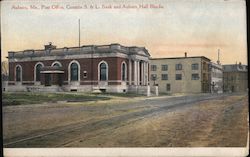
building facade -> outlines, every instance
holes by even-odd
[[[246,65],[242,65],[240,62],[239,64],[235,63],[237,64],[223,65],[223,79],[224,89],[223,87],[224,92],[247,92],[248,90],[248,66]]]
[[[211,93],[223,93],[223,68],[221,64],[217,63],[215,63],[211,62]]]
[[[171,58],[154,58],[150,59],[150,84],[152,91],[155,85],[158,85],[159,93],[205,93],[210,92],[211,75],[210,64],[210,59],[203,56],[189,57],[185,53],[185,57]]]
[[[148,75],[149,57],[150,55],[145,47],[127,47],[119,44],[101,45],[90,45],[79,47],[70,47],[58,48],[50,43],[41,50],[27,50],[16,52],[8,52],[9,68],[9,72],[8,91],[77,91],[88,92],[97,91],[116,92],[120,93],[127,92],[139,92],[144,90],[148,84]]]

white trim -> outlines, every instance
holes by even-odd
[[[54,61],[51,65],[52,68],[56,63],[59,64],[60,67],[62,67],[62,64],[58,61]]]
[[[125,81],[123,82],[127,81],[127,65],[125,61],[124,60],[121,64],[121,81]],[[123,74],[123,66],[122,68],[123,64],[125,64],[125,80],[122,79],[122,74],[123,76],[122,72]]]
[[[31,57],[19,58],[9,58],[9,62],[16,62],[35,61],[39,61],[44,60],[42,61],[49,60],[58,60],[71,59],[94,58],[102,58],[115,57],[128,58],[128,56],[129,56],[133,59],[143,60],[145,61],[149,61],[149,58],[147,57],[137,55],[128,55],[123,53],[117,52],[113,52],[115,53],[101,54],[94,54],[92,55],[91,53],[89,54],[69,55],[55,56],[49,56],[35,57],[29,58]]]
[[[80,68],[81,70],[79,62],[75,60],[73,60],[69,63],[68,68],[68,82],[80,82]],[[78,81],[71,81],[71,64],[72,64],[75,63],[78,65]]]
[[[24,83],[34,83],[34,81],[21,81]]]
[[[106,80],[104,81],[108,81],[108,77],[109,79],[108,75],[109,71],[108,64],[106,61],[102,60],[103,61],[99,62],[98,67],[98,81],[102,81],[105,82],[102,80],[100,80],[100,66],[102,63],[106,64],[107,69],[106,70]]]
[[[37,62],[34,67],[33,70],[34,68],[34,82],[39,82],[41,81],[36,81],[36,69],[37,65],[41,64],[43,68],[44,66],[45,65],[41,62]]]
[[[64,71],[56,70],[54,71],[41,71],[41,73],[64,73]]]
[[[16,80],[16,68],[19,67],[20,67],[20,81],[17,82],[21,82],[23,81],[22,73],[23,75],[22,70],[22,66],[19,64],[18,63],[15,67],[15,73],[14,78],[16,83],[17,81]]]

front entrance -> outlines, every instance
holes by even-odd
[[[234,86],[231,87],[231,92],[234,92]]]
[[[45,86],[51,86],[51,74],[50,73],[46,73],[45,76]]]
[[[63,84],[63,76],[64,72],[62,68],[63,67],[53,67],[49,66],[49,67],[47,66],[42,68],[40,74],[41,72],[42,76],[41,84],[45,86],[53,86],[51,85],[62,86]]]
[[[57,74],[58,80],[58,82],[57,82],[59,86],[62,86],[63,82],[62,78],[62,74]]]

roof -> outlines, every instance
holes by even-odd
[[[223,71],[226,72],[247,72],[248,70],[248,66],[247,65],[237,64],[229,64],[227,65],[223,65]]]
[[[80,47],[70,47],[56,48],[55,46],[51,45],[53,47],[49,49],[41,49],[35,50],[31,49],[22,51],[18,51],[14,52],[15,51],[10,51],[8,57],[6,58],[18,58],[33,57],[52,56],[61,56],[77,54],[92,54],[93,52],[96,53],[105,53],[118,52],[126,54],[131,55],[135,54],[138,55],[149,57],[150,55],[148,51],[145,47],[129,46],[124,46],[117,43],[113,43],[115,44],[105,45],[84,45]],[[47,46],[49,45],[44,45]]]
[[[205,60],[212,61],[210,59],[204,56],[192,56],[190,57],[177,57],[163,58],[151,58],[151,60],[157,60],[170,59],[182,59],[195,58],[200,58],[207,59]]]

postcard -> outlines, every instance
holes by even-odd
[[[248,70],[247,53],[246,2],[242,0],[127,0],[42,0],[38,1],[32,0],[3,0],[1,4],[1,30],[2,108],[3,136],[3,156],[10,157],[21,157],[51,156],[55,157],[84,156],[216,156],[247,156],[249,147]]]

